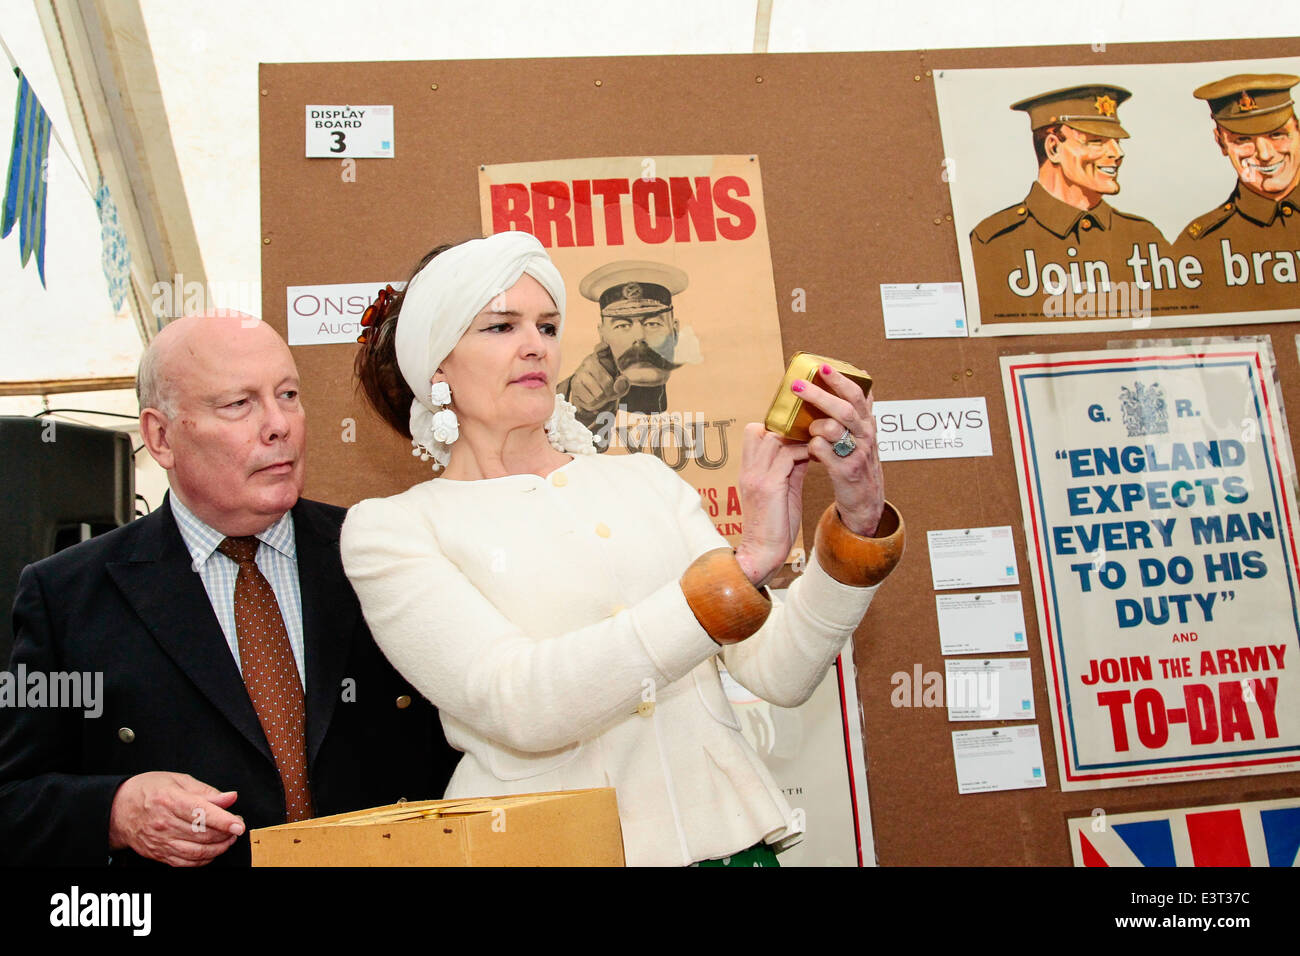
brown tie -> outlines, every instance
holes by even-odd
[[[312,814],[306,762],[304,694],[287,633],[273,589],[254,561],[259,542],[254,536],[224,538],[217,550],[238,564],[234,601],[237,640],[245,685],[273,754],[283,785],[288,823],[309,818]]]

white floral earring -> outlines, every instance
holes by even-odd
[[[459,426],[458,419],[454,411],[448,407],[451,401],[450,386],[445,382],[438,382],[431,385],[431,404],[437,409],[432,415],[432,436],[434,440],[445,445],[452,445],[459,438]]]

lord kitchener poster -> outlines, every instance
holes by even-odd
[[[935,71],[935,81],[944,149],[942,176],[949,183],[971,335],[1041,334],[1300,320],[1300,130],[1293,96],[1300,87],[1300,58],[1160,64],[1115,64],[1100,50],[1093,63],[1066,67]]]
[[[1170,345],[1048,355],[1007,356],[1001,359],[1054,724],[1063,791],[1292,770],[1300,766],[1300,622],[1297,609],[1294,472],[1267,339],[1216,344]]]
[[[548,250],[569,289],[558,391],[576,406],[579,420],[593,430],[601,454],[652,453],[700,490],[703,503],[719,531],[736,544],[744,525],[737,485],[744,425],[762,420],[784,368],[759,164],[754,156],[676,156],[584,159],[481,166],[480,201],[484,234],[515,230],[531,232]]]

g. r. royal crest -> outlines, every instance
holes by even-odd
[[[1137,381],[1132,389],[1125,386],[1121,387],[1120,396],[1122,418],[1129,437],[1135,437],[1168,433],[1169,429],[1167,403],[1161,386],[1157,383],[1147,385]]]

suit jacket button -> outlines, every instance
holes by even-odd
[[[409,707],[411,703],[411,696],[403,694],[396,698],[396,707],[399,709],[405,709]]]
[[[130,727],[123,727],[118,730],[118,736],[120,741],[127,744],[132,743],[135,739],[135,733]]]
[[[637,714],[643,717],[649,717],[655,712],[655,702],[642,700],[638,705],[636,710]]]

